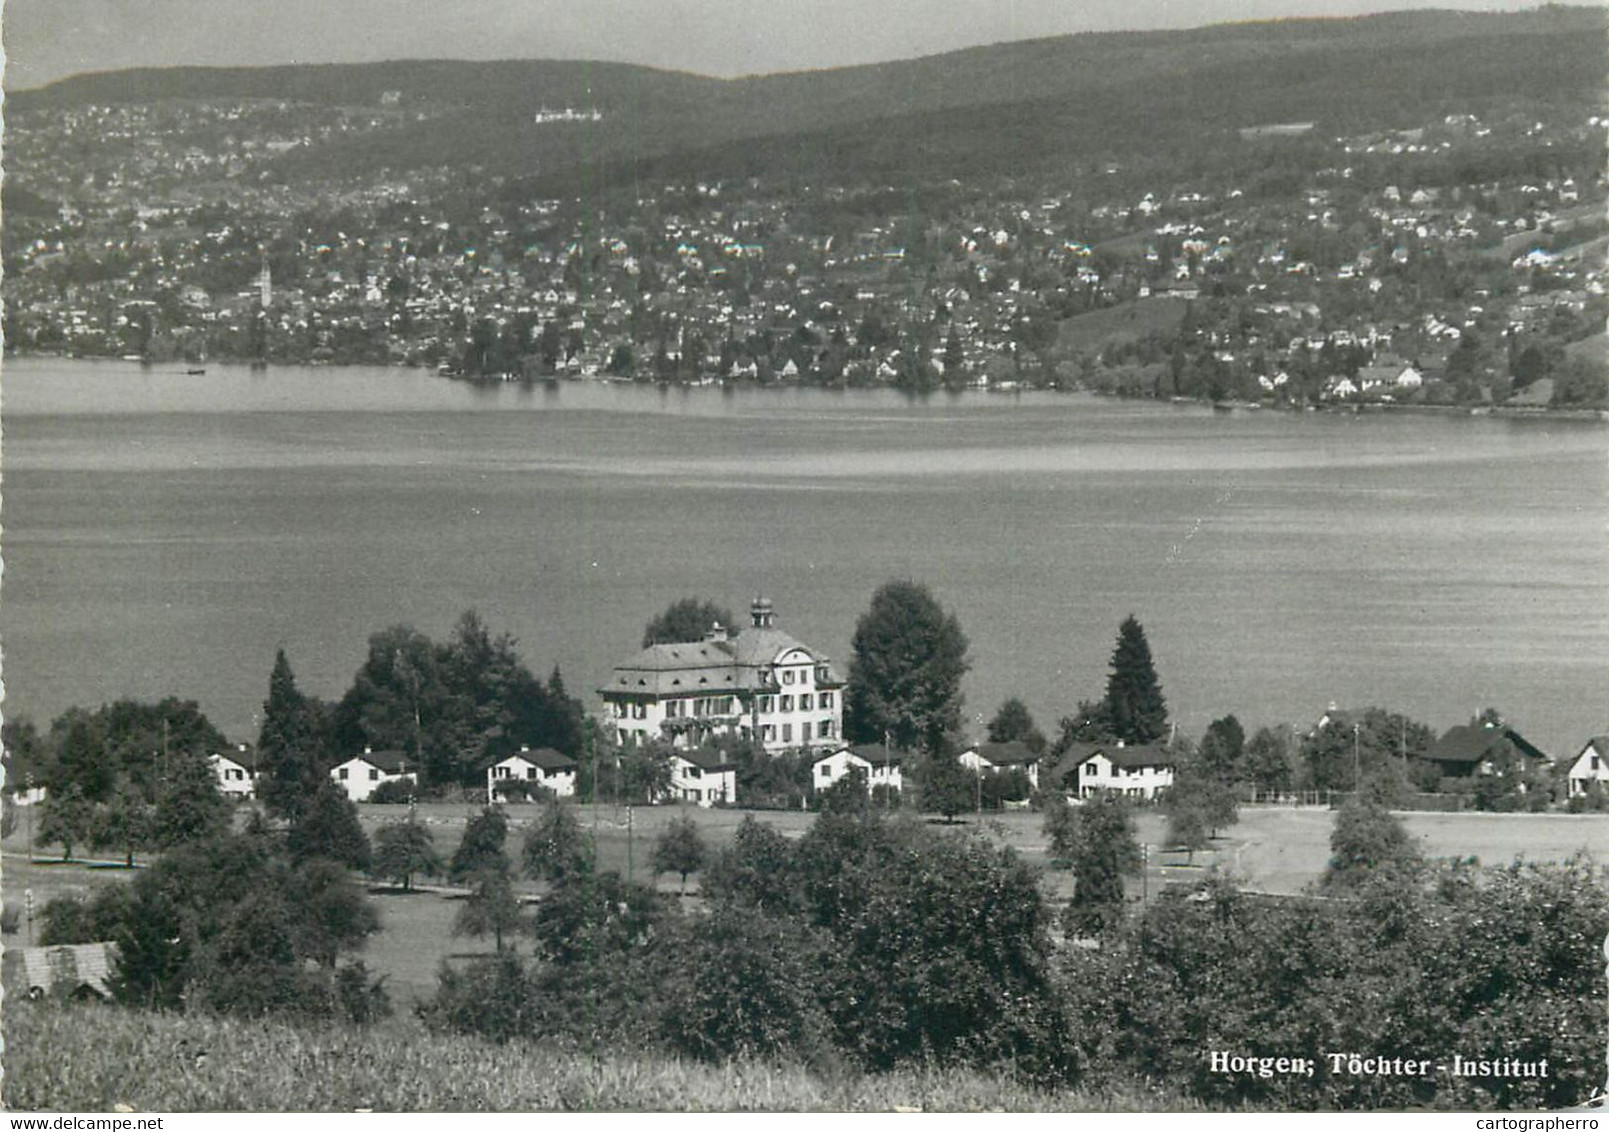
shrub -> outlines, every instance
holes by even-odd
[[[787,839],[770,825],[759,822],[749,814],[738,827],[731,846],[720,851],[707,868],[702,881],[703,893],[711,900],[731,902],[773,912],[796,910],[800,904],[793,874],[793,847]]]
[[[1355,795],[1338,811],[1331,839],[1331,858],[1323,878],[1324,885],[1343,886],[1356,883],[1376,870],[1394,870],[1413,866],[1419,859],[1419,852],[1399,820],[1382,806]]]
[[[831,1045],[831,1026],[821,1000],[831,984],[827,956],[831,941],[809,925],[790,917],[767,916],[724,904],[700,921],[675,956],[675,969],[681,974],[671,984],[660,1026],[672,1048],[703,1060],[717,1061],[732,1057],[793,1057],[809,1061],[821,1056]]]
[[[875,1069],[924,1058],[1014,1067],[1037,1079],[1065,1079],[1073,1073],[1066,1028],[1048,976],[1049,915],[1035,876],[1013,850],[995,847],[975,834],[943,836],[915,823],[822,816],[801,842],[797,856],[808,914],[830,934],[840,982],[828,1005],[842,1050]]]
[[[536,989],[524,962],[510,950],[472,962],[460,969],[443,962],[438,973],[438,989],[435,997],[417,1007],[417,1013],[426,1026],[434,1030],[475,1034],[500,1043],[519,1037],[533,1036],[537,1031],[538,1010]]]
[[[522,856],[525,875],[554,882],[591,872],[594,867],[596,848],[591,834],[583,829],[573,805],[553,799],[546,804],[541,815],[528,831],[523,841]]]
[[[1073,895],[1067,908],[1065,924],[1070,933],[1093,936],[1112,930],[1123,918],[1125,897],[1123,878],[1139,871],[1142,861],[1128,805],[1120,795],[1104,790],[1084,802],[1073,814],[1067,857],[1075,875]]]
[[[385,975],[371,979],[366,965],[359,961],[341,967],[335,974],[335,998],[337,1011],[344,1020],[360,1026],[366,1026],[391,1016],[393,1010],[389,995],[384,988]]]
[[[417,800],[419,789],[412,780],[403,778],[385,780],[372,791],[366,801],[370,804],[408,804]]]
[[[1166,894],[1098,952],[1069,951],[1065,979],[1074,1018],[1107,1029],[1106,1037],[1085,1037],[1085,1051],[1118,1077],[1135,1072],[1184,1087],[1201,1102],[1315,1109],[1559,1107],[1587,1096],[1601,1070],[1601,942],[1609,924],[1609,898],[1604,875],[1580,859],[1561,865],[1482,870],[1465,863],[1444,863],[1416,873],[1365,874],[1343,898],[1272,898],[1242,894],[1220,879],[1187,892]],[[1505,1056],[1551,1063],[1548,1078],[1360,1076],[1331,1073],[1326,1053],[1344,1051],[1391,1056]],[[1257,1056],[1314,1057],[1318,1069],[1313,1079],[1214,1073],[1204,1052],[1219,1049]]]

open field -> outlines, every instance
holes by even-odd
[[[797,1064],[737,1062],[715,1067],[655,1054],[570,1052],[539,1045],[497,1046],[477,1039],[429,1034],[405,1018],[372,1030],[140,1013],[100,1005],[8,1004],[4,1021],[6,1071],[0,1090],[6,1109],[27,1111],[111,1111],[118,1105],[141,1111],[736,1111],[887,1111],[900,1109],[936,1111],[1128,1111],[1196,1109],[1189,1099],[1138,1085],[1109,1093],[1075,1089],[1044,1093],[992,1075],[966,1070],[903,1070],[876,1075],[819,1072]]]
[[[1333,812],[1319,808],[1247,807],[1210,851],[1196,853],[1193,864],[1181,853],[1161,851],[1166,820],[1156,811],[1141,811],[1136,824],[1141,842],[1152,848],[1146,877],[1129,882],[1131,899],[1153,896],[1169,884],[1193,880],[1215,866],[1234,874],[1247,889],[1289,894],[1318,879],[1328,859]],[[1519,856],[1532,861],[1557,861],[1580,851],[1609,862],[1609,815],[1410,813],[1402,818],[1429,858],[1474,856],[1487,865],[1507,864]],[[450,891],[431,885],[413,894],[388,893],[376,897],[383,930],[370,940],[363,957],[372,969],[387,976],[386,985],[400,1011],[433,993],[440,962],[490,951],[490,943],[450,935],[457,904]],[[652,877],[649,861],[654,843],[669,821],[682,813],[694,816],[711,848],[726,846],[748,811],[669,806],[626,808],[580,806],[581,821],[595,833],[600,866],[653,882],[669,896],[680,888],[677,876]],[[20,901],[24,889],[32,889],[37,909],[59,894],[87,894],[94,885],[126,882],[127,870],[29,862],[21,828],[5,845],[3,884],[5,901]],[[1041,815],[1029,811],[960,818],[955,828],[974,827],[1021,852],[1033,865],[1048,865]],[[479,807],[428,803],[418,808],[445,860],[458,845],[466,821]],[[753,815],[791,838],[804,834],[815,815],[801,812],[761,811]],[[510,805],[509,854],[517,860],[525,829],[539,814],[538,806]],[[359,808],[370,836],[382,825],[406,815],[402,806],[364,806]],[[1043,876],[1046,894],[1058,904],[1071,895],[1071,878],[1068,872],[1047,869]],[[687,906],[697,905],[698,878],[689,880]],[[535,896],[541,886],[522,880],[522,891]],[[28,942],[26,928],[9,942]]]

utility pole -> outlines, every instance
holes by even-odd
[[[1359,736],[1360,725],[1356,721],[1353,727],[1354,735],[1354,794],[1361,794],[1361,770]]]

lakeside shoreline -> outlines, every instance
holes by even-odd
[[[958,398],[972,393],[992,397],[1025,394],[1082,395],[1126,403],[1205,408],[1232,415],[1253,412],[1299,413],[1312,412],[1365,414],[1398,413],[1445,416],[1492,416],[1510,419],[1609,423],[1609,408],[1570,408],[1477,404],[1419,404],[1377,401],[1347,401],[1306,404],[1234,400],[1222,401],[1182,397],[1133,397],[1086,387],[1037,386],[938,388],[927,391],[902,390],[892,385],[821,385],[797,380],[755,381],[718,378],[705,381],[645,381],[613,376],[576,376],[553,374],[536,377],[473,377],[457,374],[437,374],[441,379],[474,386],[592,384],[674,388],[686,391],[699,389],[792,391],[815,390],[826,393],[862,391],[899,393],[911,401],[923,401],[939,395]],[[37,360],[79,363],[133,365],[158,372],[203,370],[208,363],[193,363],[178,359],[160,362],[105,356],[86,356],[37,351],[6,351],[0,363]],[[428,372],[430,366],[403,362],[320,362],[262,362],[264,370],[300,368],[337,369],[390,369]],[[216,358],[212,364],[234,367],[259,365],[249,361]]]

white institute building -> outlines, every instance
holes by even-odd
[[[837,749],[841,744],[843,683],[825,655],[776,628],[771,602],[760,596],[751,605],[751,625],[735,634],[716,624],[699,643],[652,645],[614,668],[608,683],[598,689],[606,708],[606,719],[615,726],[621,742],[630,745],[666,738],[677,748],[696,747],[718,734],[754,740],[766,751]]]

